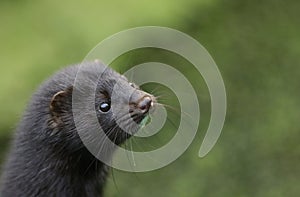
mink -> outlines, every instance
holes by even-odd
[[[92,88],[91,85],[95,85],[95,89],[94,108],[82,115],[82,121],[83,125],[87,125],[87,133],[89,132],[88,127],[91,123],[89,118],[91,114],[96,114],[98,122],[107,137],[116,145],[120,145],[137,132],[142,121],[148,114],[156,99],[151,95],[141,90],[134,84],[129,82],[125,77],[98,61],[97,61],[68,66],[59,71],[43,83],[34,94],[31,99],[16,130],[15,134],[7,160],[3,170],[3,174],[1,178],[1,187],[0,196],[5,197],[53,196],[64,197],[90,197],[103,196],[103,191],[110,167],[92,154],[84,144],[78,133],[74,120],[72,109],[73,95],[74,90],[77,88],[74,84],[79,70],[84,73],[87,78],[84,89]],[[114,104],[111,100],[114,87],[117,83],[120,87],[116,92],[117,100],[115,103],[126,106],[128,116],[125,120],[125,127],[120,127],[117,122],[117,118],[114,114],[111,109]],[[104,72],[99,76],[97,74],[100,69]],[[109,151],[109,157],[113,155],[113,150]],[[99,141],[104,146],[106,146],[105,141]]]

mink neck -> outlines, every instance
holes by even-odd
[[[16,186],[23,187],[24,184],[31,185],[36,191],[43,190],[60,195],[65,195],[73,194],[73,196],[84,196],[88,193],[97,196],[101,195],[103,187],[104,187],[109,168],[92,155],[85,147],[82,143],[76,131],[71,127],[49,128],[49,119],[47,116],[41,117],[32,124],[32,117],[24,118],[19,128],[23,129],[18,131],[19,134],[15,144],[22,144],[22,149],[14,148],[15,154],[8,167],[13,164],[14,166],[14,172],[9,175],[8,179],[15,179],[15,177],[23,176],[18,179]],[[55,191],[50,191],[55,187]],[[27,171],[31,173],[22,173]]]

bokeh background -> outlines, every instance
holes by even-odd
[[[204,196],[273,197],[300,196],[300,126],[299,122],[300,76],[300,27],[299,23],[300,13],[300,0],[175,0],[153,1],[140,0],[118,1],[67,1],[50,0],[40,1],[0,0],[0,7],[0,132],[0,160],[3,165],[14,130],[31,95],[42,81],[63,66],[82,61],[86,54],[99,42],[111,34],[136,26],[155,25],[174,28],[189,34],[206,47],[218,65],[226,86],[228,101],[228,109],[226,121],[222,134],[213,150],[204,158],[199,158],[197,154],[208,124],[210,112],[210,101],[206,86],[201,76],[194,75],[193,69],[184,60],[165,52],[148,50],[138,51],[117,61],[113,64],[120,72],[137,63],[152,60],[160,61],[172,65],[183,71],[198,89],[202,117],[197,137],[187,151],[177,161],[162,169],[145,173],[130,173],[113,170],[113,176],[110,176],[106,189],[106,196],[192,196]],[[168,103],[175,104],[176,100]]]

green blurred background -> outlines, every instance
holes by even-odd
[[[225,125],[222,134],[213,150],[204,158],[198,158],[197,154],[208,124],[210,112],[210,99],[205,84],[199,76],[195,76],[193,70],[182,66],[188,64],[174,55],[146,50],[138,52],[115,63],[115,67],[121,71],[139,62],[154,60],[176,65],[199,87],[198,91],[203,118],[200,123],[199,134],[187,151],[177,161],[162,169],[145,173],[128,173],[115,170],[109,179],[106,191],[107,196],[196,196],[232,196],[245,197],[260,196],[265,197],[300,196],[300,136],[299,111],[300,87],[299,83],[300,71],[299,59],[300,55],[300,0],[192,0],[188,1],[178,0],[150,1],[143,0],[113,1],[63,1],[53,0],[39,1],[1,0],[0,5],[0,82],[0,161],[3,162],[15,127],[21,116],[31,95],[42,81],[63,66],[81,61],[92,48],[103,39],[112,34],[132,27],[148,25],[166,26],[180,30],[195,38],[206,47],[218,65],[225,83],[228,97],[228,110]]]

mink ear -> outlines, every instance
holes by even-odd
[[[73,87],[70,87],[66,89],[67,90],[57,92],[52,98],[50,104],[50,112],[52,116],[54,122],[59,123],[63,122],[62,117],[65,115],[70,112],[70,111],[72,107],[72,97]]]

